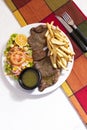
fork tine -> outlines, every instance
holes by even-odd
[[[74,21],[73,20],[67,12],[64,12],[62,15],[63,18],[69,25],[74,26],[75,26]],[[76,28],[77,27],[75,27],[75,28]]]
[[[62,15],[62,16],[65,21],[69,21],[71,18],[67,12],[64,12]]]
[[[71,18],[70,15],[66,12],[64,12],[63,15],[65,15],[70,18]]]

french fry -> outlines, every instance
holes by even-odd
[[[54,36],[59,40],[63,42],[68,43],[67,39],[63,36],[62,35],[64,34],[58,34],[61,32],[59,31],[55,32],[54,31]]]
[[[68,48],[64,47],[65,46],[60,46],[60,49],[67,54],[69,54],[73,56],[75,53]]]
[[[57,68],[57,65],[55,61],[57,60],[54,61],[54,58],[52,54],[50,57],[52,64],[54,68]]]
[[[75,54],[73,50],[72,51],[69,45],[69,41],[66,35],[60,30],[58,26],[56,27],[52,24],[54,23],[52,20],[51,24],[48,23],[46,24],[48,29],[45,35],[47,39],[47,46],[49,50],[49,53],[48,51],[53,67],[56,68],[60,68],[60,69],[62,68],[67,70],[67,66],[68,62],[72,62],[72,58]]]
[[[47,26],[51,36],[52,38],[54,35],[52,29],[51,30],[52,22],[51,24],[47,23]]]
[[[63,57],[63,54],[62,54],[57,51],[57,56],[61,58]]]
[[[48,37],[49,33],[49,31],[48,29],[45,35],[45,37]]]
[[[59,45],[65,45],[66,43],[58,40],[55,38],[51,38],[51,42],[54,44]]]
[[[62,63],[66,68],[67,66],[67,60],[65,58],[61,58]]]
[[[60,67],[61,68],[66,69],[66,68],[61,61],[62,60],[57,60],[57,62]]]
[[[57,49],[58,53],[62,54],[63,56],[64,57],[65,57],[67,61],[69,60],[68,55],[64,52],[58,48]]]

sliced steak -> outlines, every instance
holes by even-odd
[[[30,45],[33,51],[33,58],[35,61],[43,59],[47,54],[47,51],[43,51],[43,48],[47,46],[47,44],[45,34],[47,30],[47,27],[45,25],[41,25],[35,28],[32,28],[30,31],[31,34],[29,38],[28,37],[28,42]]]
[[[56,83],[60,74],[60,70],[58,69],[54,69],[52,66],[50,59],[50,57],[45,57],[45,58],[39,61],[36,61],[35,63],[35,67],[41,72],[42,76],[41,84],[39,88],[40,91],[42,91],[46,88],[49,87],[55,83]]]
[[[56,83],[60,74],[60,70],[58,69],[54,69],[51,63],[50,57],[47,56],[48,50],[44,51],[43,52],[43,48],[47,46],[47,42],[45,36],[45,32],[46,34],[47,29],[45,25],[41,25],[35,28],[32,28],[30,31],[31,34],[29,38],[28,37],[28,41],[33,51],[33,55],[34,63],[35,67],[41,72],[42,76],[41,84],[40,85],[39,90],[42,91],[46,88],[53,85],[55,83]]]
[[[35,62],[34,63],[36,68],[39,69],[42,74],[43,77],[47,77],[53,75],[57,72],[57,69],[54,69],[51,62],[49,57],[48,56],[43,59],[39,61]]]
[[[39,87],[39,91],[42,91],[47,88],[50,87],[58,81],[58,78],[60,74],[60,71],[56,72],[55,74],[48,77],[43,77],[41,81],[41,83]]]

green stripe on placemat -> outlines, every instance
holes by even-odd
[[[54,11],[60,7],[62,6],[70,0],[45,0],[45,1],[51,10]]]
[[[83,22],[78,26],[81,31],[83,32],[86,37],[87,37],[87,20]]]

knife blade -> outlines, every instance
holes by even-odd
[[[72,28],[64,21],[62,17],[58,16],[56,16],[56,17],[65,28],[69,33],[70,35],[74,40],[83,52],[87,52],[87,47],[76,34]]]
[[[63,23],[62,24],[70,34],[71,33],[73,32],[73,29],[64,21],[62,17],[58,16],[55,17],[61,22],[59,23]]]

